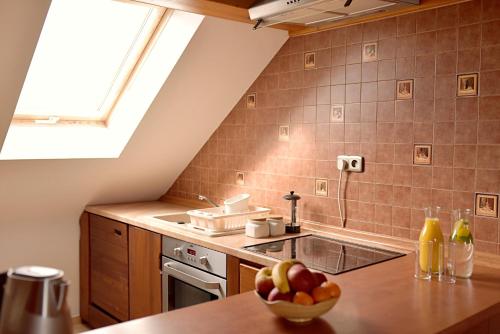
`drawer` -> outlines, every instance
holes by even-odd
[[[124,321],[129,320],[129,272],[128,249],[128,232],[127,225],[101,217],[92,215],[90,221],[90,303],[105,311],[120,321]]]
[[[90,215],[90,237],[94,239],[103,241],[105,244],[123,248],[127,249],[128,243],[128,232],[127,225],[123,223],[119,222],[103,217],[95,215]]]

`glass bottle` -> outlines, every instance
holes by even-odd
[[[456,257],[455,268],[455,276],[463,278],[468,278],[472,275],[473,267],[473,257],[474,247],[471,229],[471,221],[472,213],[471,209],[462,210],[458,209],[453,211],[453,221],[450,236],[450,242],[455,242]]]
[[[443,269],[444,255],[442,251],[444,244],[444,239],[438,216],[440,211],[440,207],[428,207],[424,209],[425,217],[425,221],[419,237],[420,244],[424,244],[423,242],[433,241],[432,254],[432,264],[431,266],[433,274],[442,274]],[[429,256],[427,247],[420,250],[420,256],[419,260],[421,268],[427,268]]]

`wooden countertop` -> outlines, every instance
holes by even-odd
[[[242,249],[242,247],[277,240],[289,238],[290,235],[272,238],[256,239],[240,234],[217,237],[210,237],[190,232],[171,225],[167,222],[154,218],[156,216],[180,214],[192,209],[204,207],[204,202],[195,202],[171,199],[173,202],[157,201],[117,204],[87,206],[86,211],[158,233],[201,245],[252,262],[268,266],[273,265],[276,261],[268,257],[259,255]],[[304,222],[303,227],[303,232],[298,235],[316,234],[354,243],[362,243],[366,245],[406,253],[414,252],[414,243],[408,240],[389,236],[376,235],[371,233],[333,227],[329,228],[310,222]],[[486,253],[475,252],[475,263],[500,269],[500,256]]]
[[[481,266],[475,268],[473,280],[458,280],[456,284],[441,283],[437,281],[422,281],[412,278],[414,259],[414,253],[401,258],[331,277],[342,288],[342,295],[336,306],[326,314],[306,325],[296,325],[274,316],[257,298],[252,292],[234,296],[225,300],[206,303],[92,331],[93,334],[164,333],[290,333],[434,333],[438,332],[459,333],[471,328],[475,330],[490,326],[490,334],[500,328],[500,270]],[[483,321],[496,315],[495,320]]]

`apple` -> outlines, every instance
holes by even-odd
[[[294,295],[290,292],[286,293],[281,293],[278,288],[274,287],[270,292],[267,299],[269,301],[276,301],[280,300],[285,301],[292,302],[293,296]]]
[[[258,293],[265,299],[267,299],[267,297],[270,291],[274,288],[274,284],[272,278],[272,269],[268,267],[264,267],[259,270],[255,278],[255,288]]]
[[[295,264],[291,266],[287,273],[287,277],[291,288],[295,291],[310,292],[315,286],[316,282],[315,278],[309,269],[307,269],[304,265],[300,264]]]
[[[327,279],[323,272],[316,271],[312,271],[313,277],[314,275],[315,283],[314,287],[320,286],[322,283],[327,281]]]

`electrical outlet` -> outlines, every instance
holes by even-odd
[[[360,156],[354,156],[340,155],[338,156],[337,157],[337,168],[340,170],[344,169],[342,170],[353,172],[363,172],[364,168],[364,158]]]

